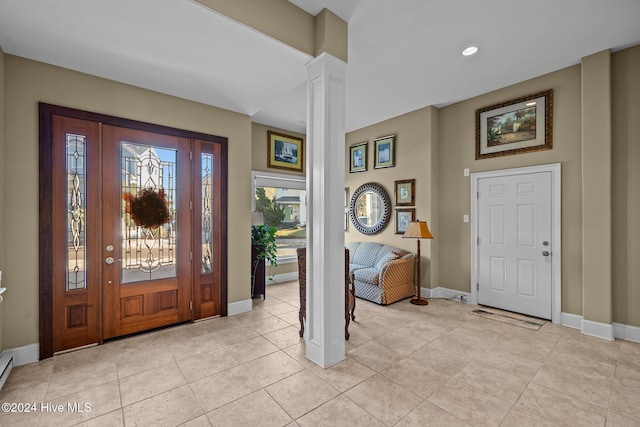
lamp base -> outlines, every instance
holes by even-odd
[[[410,303],[416,305],[428,305],[428,300],[419,298],[414,298],[410,300]]]

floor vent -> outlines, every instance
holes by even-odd
[[[13,367],[13,355],[8,352],[3,352],[0,356],[0,391],[5,383]]]

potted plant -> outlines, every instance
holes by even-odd
[[[277,266],[277,251],[275,235],[276,228],[270,225],[253,225],[251,231],[252,253],[252,259],[251,290],[252,298],[265,296],[265,261],[269,261],[272,265]]]

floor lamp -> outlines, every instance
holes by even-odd
[[[416,238],[417,240],[417,282],[417,293],[416,298],[411,299],[410,302],[415,305],[428,305],[428,300],[421,298],[421,264],[420,243],[420,239],[432,239],[434,238],[429,229],[426,222],[417,220],[414,222],[410,222],[402,238]]]

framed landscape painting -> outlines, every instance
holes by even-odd
[[[552,90],[548,90],[476,110],[476,159],[479,159],[552,149]]]
[[[304,172],[304,163],[303,140],[302,138],[291,136],[272,131],[268,131],[268,159],[267,166],[270,168],[284,169],[299,172]]]

